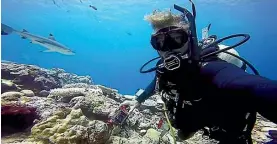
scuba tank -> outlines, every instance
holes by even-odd
[[[214,42],[217,40],[217,36],[215,35],[209,35],[209,31],[211,27],[211,24],[208,25],[208,26],[202,29],[202,39],[203,40],[199,41],[199,47],[203,48],[202,49],[202,55],[205,54],[213,52],[217,50],[221,50],[226,48],[230,46],[219,44],[218,45],[214,47],[210,47],[206,48],[205,47]],[[241,60],[232,55],[225,53],[220,53],[216,55],[216,57],[225,61],[232,64],[236,65],[238,67],[243,69],[244,71],[246,68],[246,64]],[[239,57],[239,53],[234,49],[230,49],[226,51],[233,54]]]

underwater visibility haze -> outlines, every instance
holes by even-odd
[[[186,0],[172,0],[170,1],[160,0],[65,0],[1,0],[2,8],[1,23],[21,32],[23,29],[27,32],[47,39],[49,35],[65,47],[73,51],[75,55],[67,55],[62,53],[45,51],[47,49],[40,44],[35,44],[28,38],[22,38],[17,34],[1,35],[2,45],[2,60],[10,61],[25,64],[37,65],[44,68],[61,68],[68,72],[80,75],[87,75],[91,76],[94,83],[104,85],[119,90],[120,93],[133,95],[137,89],[146,87],[153,78],[154,73],[146,74],[139,73],[139,69],[144,63],[153,58],[158,56],[157,52],[153,49],[150,43],[150,36],[153,31],[149,23],[144,20],[144,16],[156,9],[163,10],[169,8],[175,13],[180,13],[172,8],[174,3],[190,9],[190,3]],[[276,29],[277,23],[277,17],[273,16],[277,11],[276,9],[277,1],[271,0],[195,0],[197,12],[196,24],[199,40],[201,37],[201,29],[212,23],[210,34],[214,34],[221,38],[232,34],[245,33],[251,36],[250,40],[236,49],[242,57],[246,59],[254,65],[259,71],[261,75],[271,79],[277,79],[277,68],[276,64],[277,42],[276,44],[277,33]],[[53,46],[53,42],[47,41],[48,45]],[[232,41],[226,44],[232,44]]]

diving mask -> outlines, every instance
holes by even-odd
[[[182,48],[187,42],[188,40],[188,35],[186,31],[182,28],[175,26],[168,26],[170,27],[166,27],[159,30],[154,34],[151,37],[151,44],[155,50],[164,52]]]

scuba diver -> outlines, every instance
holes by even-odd
[[[155,30],[151,37],[151,46],[158,52],[159,57],[151,60],[143,65],[139,72],[144,73],[155,71],[156,74],[154,79],[142,93],[137,96],[135,100],[124,101],[121,105],[125,105],[130,106],[132,110],[137,107],[148,98],[156,93],[160,94],[166,106],[171,125],[178,130],[178,134],[179,138],[186,139],[190,138],[196,131],[203,130],[205,135],[212,139],[216,140],[223,144],[252,144],[251,133],[256,120],[256,114],[258,113],[269,120],[277,124],[277,82],[266,78],[259,75],[258,71],[248,62],[244,59],[228,51],[246,42],[251,37],[247,34],[236,34],[217,40],[216,36],[205,37],[200,43],[197,39],[195,21],[196,13],[194,4],[192,2],[193,15],[186,9],[174,4],[174,8],[182,13],[181,24],[175,22],[179,19],[172,14],[166,15],[171,18],[158,22],[149,18]],[[219,57],[222,52],[238,59],[253,70],[254,74],[247,73],[245,66],[241,67]],[[235,37],[245,37],[242,41],[232,46],[219,47],[221,42]],[[160,59],[157,63],[155,67],[148,70],[143,70],[145,66],[156,59]],[[160,15],[156,11],[155,16]]]

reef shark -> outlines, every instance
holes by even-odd
[[[31,43],[40,45],[48,49],[42,52],[57,52],[66,55],[75,55],[75,52],[74,52],[65,46],[55,40],[54,36],[51,34],[50,33],[48,38],[44,37],[29,33],[28,31],[24,29],[21,31],[16,30],[11,27],[1,23],[1,35],[7,35],[13,32],[21,36],[22,39],[29,39]]]

